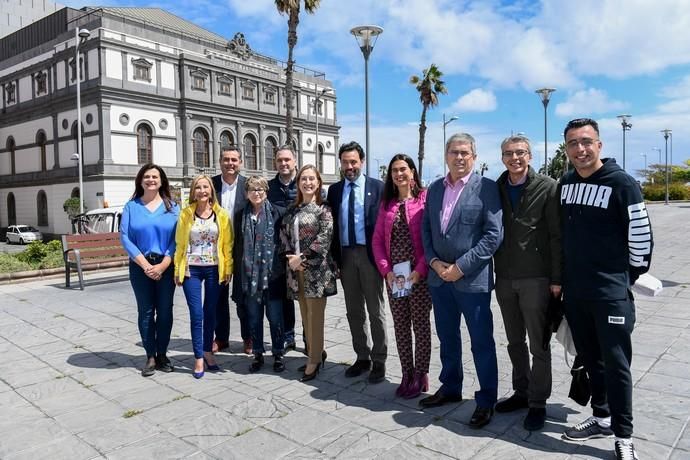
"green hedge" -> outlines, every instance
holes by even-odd
[[[51,241],[47,243],[36,241],[29,244],[25,250],[19,253],[13,254],[8,254],[0,253],[0,273],[33,270],[47,268],[55,268],[64,266],[61,243],[58,241]]]
[[[645,200],[652,201],[665,201],[665,184],[651,184],[643,186],[643,195]],[[669,200],[686,200],[690,199],[690,187],[678,182],[669,184]]]

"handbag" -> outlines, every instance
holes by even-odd
[[[572,379],[568,397],[582,406],[586,406],[590,400],[591,392],[590,382],[586,371],[583,364],[582,360],[579,356],[575,356],[571,370]]]

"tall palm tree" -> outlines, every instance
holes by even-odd
[[[424,69],[421,76],[414,75],[410,77],[410,83],[416,86],[423,109],[421,115],[419,127],[419,149],[418,153],[419,169],[419,177],[422,177],[426,126],[426,113],[429,107],[434,107],[438,105],[438,94],[448,94],[444,82],[441,78],[443,74],[433,62],[428,69]]]
[[[288,15],[288,53],[287,66],[285,71],[286,77],[285,95],[286,99],[286,127],[287,143],[291,144],[293,138],[292,134],[293,130],[293,117],[292,113],[293,107],[293,69],[294,65],[293,54],[293,50],[297,42],[297,29],[299,22],[299,15],[302,3],[304,1],[304,8],[308,13],[313,14],[320,5],[320,0],[274,0],[276,7],[280,14],[284,14]]]

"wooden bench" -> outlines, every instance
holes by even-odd
[[[70,275],[72,269],[76,269],[79,279],[80,289],[84,290],[83,277],[83,269],[85,265],[91,266],[96,265],[96,268],[102,268],[120,266],[130,258],[120,242],[120,232],[113,232],[111,233],[77,234],[63,235],[62,240],[63,254],[65,265],[66,287],[70,287]]]

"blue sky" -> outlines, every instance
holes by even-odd
[[[371,161],[372,172],[378,161],[384,165],[394,153],[403,152],[417,158],[418,126],[421,108],[415,89],[407,80],[434,62],[444,73],[448,92],[427,116],[425,178],[432,178],[442,172],[443,148],[442,115],[460,117],[446,128],[448,135],[458,131],[470,132],[477,140],[478,161],[489,164],[488,177],[496,177],[504,169],[500,161],[500,141],[511,133],[524,132],[532,141],[535,167],[543,162],[544,148],[543,106],[534,90],[544,86],[556,88],[548,108],[548,148],[550,156],[562,139],[562,130],[569,119],[586,116],[599,120],[604,156],[613,156],[622,164],[622,127],[616,115],[631,114],[632,129],[626,133],[626,169],[634,175],[645,166],[644,152],[650,164],[659,162],[658,147],[664,154],[663,128],[673,129],[673,162],[678,165],[688,158],[690,115],[690,11],[687,0],[586,0],[575,1],[357,0],[324,0],[314,15],[302,13],[298,33],[296,64],[325,72],[337,91],[341,142],[356,140],[364,145],[364,60],[349,29],[361,24],[375,24],[385,28],[369,60]],[[277,13],[273,0],[169,0],[162,4],[145,0],[117,0],[106,5],[160,7],[230,39],[237,32],[243,32],[250,46],[260,53],[286,60],[287,19]],[[63,3],[76,9],[92,2],[68,1]]]

